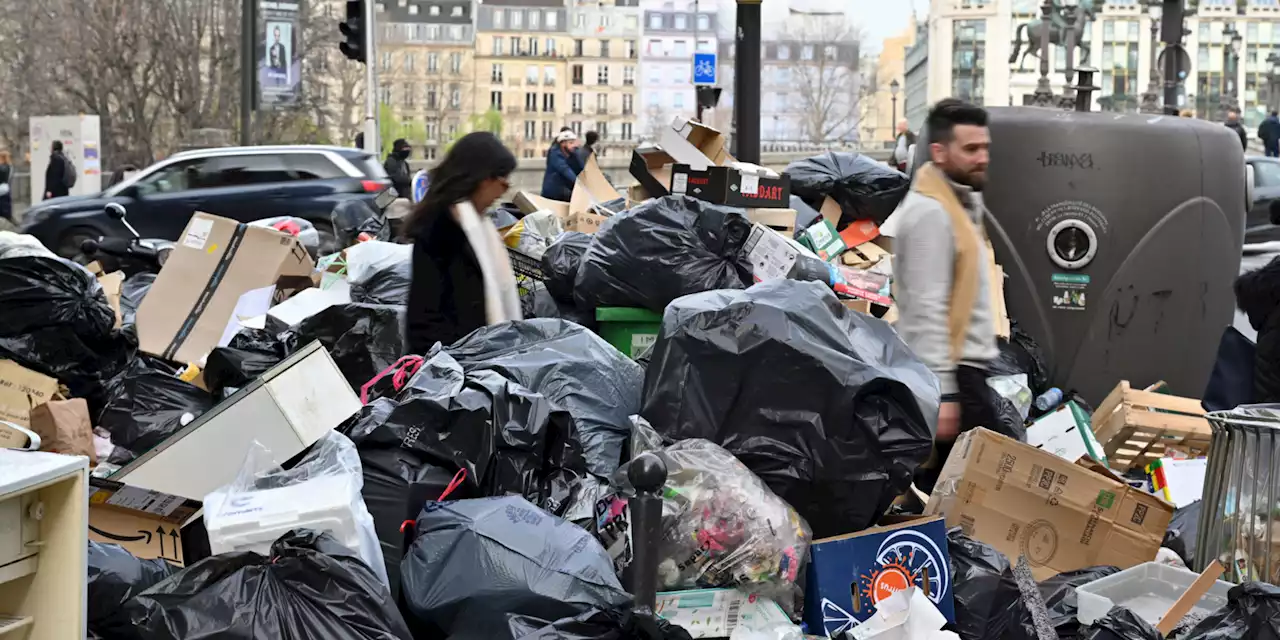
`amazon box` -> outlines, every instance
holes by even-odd
[[[188,554],[184,550],[184,534],[190,534],[196,528],[203,529],[203,519],[199,517],[202,506],[200,502],[156,491],[142,489],[102,478],[91,478],[89,500],[89,539],[101,543],[117,544],[137,557],[145,559],[159,558],[180,566],[186,565]],[[199,534],[190,537],[203,537]]]
[[[714,203],[747,208],[789,208],[791,192],[789,175],[775,173],[764,168],[751,165],[723,166],[709,166],[702,170],[693,165],[680,163],[672,167],[670,190],[672,194],[683,194]]]
[[[1062,572],[1108,564],[1123,569],[1154,560],[1175,507],[1141,490],[1134,489],[1112,475],[1068,461],[1048,452],[984,429],[975,429],[960,436],[947,460],[925,510],[926,515],[944,515],[948,527],[960,526],[966,535],[995,547],[1013,561],[1025,555],[1038,581]]]
[[[141,351],[177,362],[197,362],[221,342],[235,316],[241,297],[247,293],[273,287],[269,306],[282,302],[298,291],[313,285],[314,261],[296,237],[270,228],[254,227],[229,219],[197,212],[192,218],[138,311],[136,324]]]

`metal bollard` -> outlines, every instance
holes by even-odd
[[[654,609],[658,584],[658,550],[662,534],[662,489],[668,474],[665,462],[655,454],[646,452],[637,457],[629,464],[627,475],[636,492],[628,501],[632,522],[633,561],[631,567],[630,591],[634,595],[636,608]]]

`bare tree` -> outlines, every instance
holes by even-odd
[[[811,142],[818,143],[855,138],[858,124],[860,95],[858,75],[859,45],[862,39],[860,30],[849,24],[842,14],[837,16],[814,16],[809,19],[795,21],[784,32],[782,40],[789,48],[795,63],[792,67],[800,102],[801,124],[805,137]]]

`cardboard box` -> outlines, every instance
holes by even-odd
[[[1097,470],[1073,464],[1053,454],[984,429],[976,429],[960,435],[926,506],[926,515],[945,515],[947,526],[960,526],[968,536],[994,546],[1013,561],[1025,554],[1038,581],[1061,572],[1106,564],[1126,568],[1155,559],[1173,512],[1173,505]]]
[[[314,263],[306,250],[294,236],[264,227],[252,227],[229,219],[198,212],[193,216],[137,313],[137,326],[141,351],[179,362],[196,362],[220,342],[243,293],[275,285],[271,303],[280,303],[297,291],[311,286]]]
[[[752,267],[753,280],[757,282],[786,278],[794,266],[800,254],[800,247],[781,234],[758,222],[753,224],[747,240],[743,248]]]
[[[160,558],[180,566],[185,565],[184,532],[189,527],[202,526],[197,515],[201,509],[200,502],[160,492],[145,490],[101,478],[91,478],[89,492],[89,539],[101,543],[117,544],[138,558],[149,559]]]
[[[868,315],[872,315],[871,304],[869,301],[860,299],[854,299],[852,300],[846,299],[840,301],[847,309]]]
[[[115,315],[115,323],[114,328],[120,328],[122,324],[122,315],[120,303],[122,286],[125,278],[123,273],[118,271],[108,274],[97,275],[97,279],[103,288],[104,294]]]
[[[839,232],[841,237],[847,247],[853,247],[869,243],[880,235],[878,226],[872,220],[855,220]]]
[[[34,407],[54,399],[58,391],[58,383],[56,379],[30,370],[12,361],[0,359],[0,421],[8,421],[24,427],[30,427],[29,413]]]
[[[562,220],[567,219],[569,212],[569,203],[550,199],[527,191],[521,191],[516,194],[513,201],[523,214],[530,214],[542,210],[548,210],[553,212]]]
[[[627,196],[628,200],[634,203],[644,202],[652,197],[643,185],[630,185],[627,190]]]
[[[791,189],[789,176],[751,165],[711,166],[702,171],[682,162],[672,166],[671,185],[671,194],[683,194],[714,203],[747,208],[786,208],[790,206]]]
[[[610,183],[599,167],[596,157],[593,153],[588,158],[583,171],[579,173],[574,187],[569,205],[569,215],[592,212],[597,205],[623,198]]]
[[[663,197],[669,195],[669,188],[671,181],[671,167],[676,161],[660,147],[650,145],[634,149],[629,167],[630,174],[638,181],[648,197]]]
[[[584,233],[593,234],[598,231],[607,217],[587,212],[578,212],[569,216],[563,227],[565,231],[575,231]]]
[[[689,165],[695,170],[704,170],[711,166],[724,166],[737,161],[728,152],[728,139],[716,129],[677,115],[673,120],[671,127],[661,129],[659,136],[659,145],[677,163]]]
[[[839,278],[832,288],[839,294],[864,299],[883,306],[889,306],[893,303],[890,294],[890,278],[882,274],[858,269],[852,267],[838,266],[834,269]]]
[[[834,226],[838,228],[842,215],[843,211],[839,204],[832,198],[828,196],[823,199],[819,211],[825,221],[826,220]]]
[[[796,210],[787,208],[748,208],[745,213],[748,220],[754,223],[760,223],[780,233],[789,238],[794,237],[795,233]]]
[[[41,439],[40,450],[69,455],[82,455],[88,457],[92,466],[98,463],[94,444],[92,424],[87,403],[82,397],[69,400],[53,400],[33,408],[30,413],[30,427]]]
[[[886,524],[854,533],[814,541],[809,549],[811,559],[806,576],[804,619],[812,633],[828,637],[844,637],[845,632],[870,618],[880,602],[897,592],[912,586],[917,586],[949,622],[955,622],[951,569],[944,521],[939,517],[886,518]]]
[[[798,240],[803,245],[815,252],[819,258],[828,261],[836,260],[847,248],[843,240],[832,224],[824,219],[817,222],[800,233]]]
[[[1088,456],[1106,465],[1107,460],[1102,447],[1094,436],[1090,423],[1090,416],[1079,405],[1072,401],[1068,401],[1053,411],[1037,419],[1026,431],[1027,444],[1052,453],[1072,463],[1084,456]]]

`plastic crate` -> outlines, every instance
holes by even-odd
[[[597,333],[622,353],[635,358],[656,341],[663,315],[644,308],[614,307],[601,307],[596,309]]]
[[[1078,609],[1077,618],[1082,625],[1087,625],[1105,616],[1113,606],[1124,606],[1154,626],[1175,602],[1197,579],[1198,573],[1156,562],[1147,562],[1077,587]],[[1193,607],[1191,611],[1207,614],[1227,604],[1227,592],[1233,585],[1218,579]]]
[[[545,276],[542,270],[541,261],[528,255],[514,249],[508,246],[509,261],[516,276],[541,281],[545,281]]]

